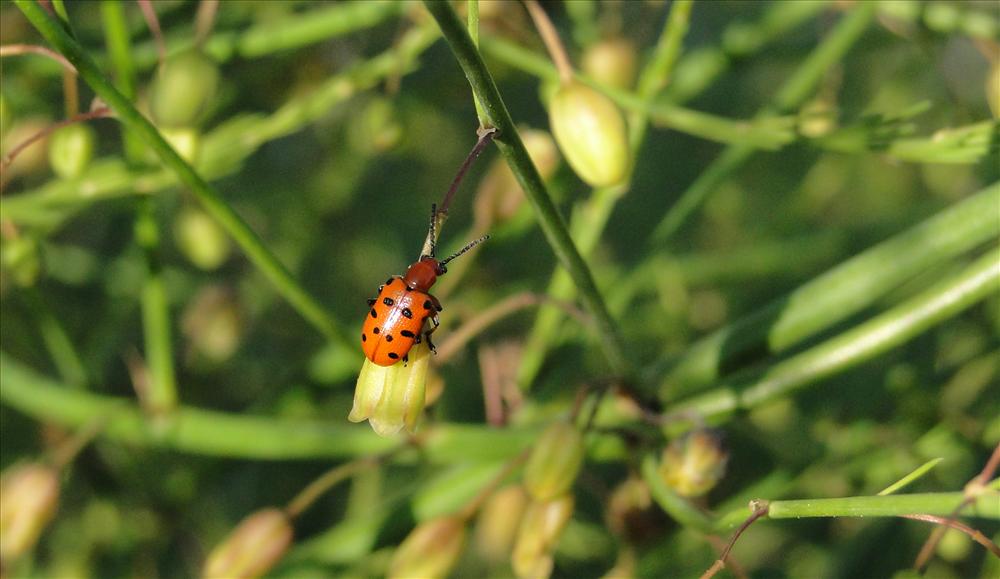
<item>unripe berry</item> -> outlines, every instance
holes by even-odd
[[[629,169],[630,157],[625,122],[619,109],[606,96],[587,86],[572,80],[562,85],[553,96],[550,105],[550,122],[553,133],[566,160],[582,180],[595,187],[602,187],[614,185],[624,180]]]
[[[193,126],[204,113],[215,96],[219,82],[219,71],[217,65],[207,56],[199,50],[192,49],[171,56],[159,67],[152,84],[150,95],[150,107],[152,115],[158,125],[169,127]]]
[[[582,61],[582,68],[587,75],[600,82],[609,86],[626,90],[632,87],[637,69],[637,52],[635,46],[630,40],[623,38],[610,38],[593,44],[585,51]]]
[[[174,237],[180,251],[195,265],[199,268],[206,271],[214,270],[224,263],[230,254],[231,248],[229,238],[219,225],[208,214],[197,208],[189,207],[184,209],[177,215],[174,225]]]
[[[71,179],[80,176],[92,159],[94,154],[96,135],[91,127],[82,123],[75,123],[60,128],[51,134],[48,144],[48,153],[50,165],[55,173],[62,178]]]

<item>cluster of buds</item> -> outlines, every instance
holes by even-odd
[[[366,358],[356,385],[353,406],[348,418],[352,423],[368,420],[375,432],[382,436],[389,436],[397,433],[404,428],[411,433],[415,431],[425,405],[426,387],[430,358],[430,350],[426,340],[411,347],[408,356],[409,360],[388,366],[378,366]]]
[[[253,513],[240,522],[232,532],[210,552],[202,571],[202,576],[207,579],[226,578],[243,578],[260,577],[269,571],[281,560],[288,550],[292,542],[294,534],[290,518],[283,510],[276,508],[266,508]]]
[[[429,520],[417,525],[395,551],[392,558],[387,576],[391,578],[405,579],[418,577],[428,579],[434,579],[447,576],[457,562],[465,544],[466,534],[466,520],[460,516],[450,515]]]
[[[681,496],[690,497],[702,496],[710,491],[724,476],[728,459],[728,453],[724,447],[720,433],[712,429],[702,428],[690,432],[671,442],[662,453],[659,472],[665,483]]]
[[[5,567],[32,549],[36,544],[41,533],[55,515],[58,506],[60,491],[58,469],[36,462],[11,466],[0,478],[0,563]]]

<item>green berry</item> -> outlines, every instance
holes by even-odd
[[[184,127],[194,125],[206,111],[216,94],[219,82],[219,71],[217,65],[208,57],[197,49],[192,49],[169,57],[158,69],[150,93],[150,108],[153,117],[159,125],[169,127]]]
[[[568,163],[582,180],[595,187],[603,187],[618,184],[626,178],[630,163],[630,158],[624,119],[619,109],[606,96],[583,84],[573,81],[562,85],[553,97],[550,106],[550,122],[554,136]]]
[[[66,179],[76,178],[82,174],[92,159],[94,154],[96,135],[93,129],[85,124],[75,123],[56,130],[50,137],[48,144],[49,162],[54,172],[59,176]]]

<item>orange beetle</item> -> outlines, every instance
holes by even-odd
[[[435,235],[436,207],[432,205],[432,213],[430,230],[431,248],[429,255],[423,255],[407,269],[405,275],[391,277],[379,288],[377,297],[368,300],[370,309],[363,326],[361,337],[362,348],[367,358],[379,366],[390,366],[400,361],[408,361],[408,353],[413,345],[420,342],[422,333],[433,351],[430,335],[439,325],[438,314],[442,309],[439,300],[427,292],[440,276],[447,272],[446,264],[488,238],[488,235],[471,242],[454,255],[440,261],[435,258]],[[434,327],[424,332],[424,325],[429,318]]]

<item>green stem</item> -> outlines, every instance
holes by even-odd
[[[303,317],[328,338],[337,339],[346,344],[354,344],[334,322],[320,304],[306,292],[257,235],[222,198],[220,194],[197,173],[163,138],[156,129],[135,107],[130,100],[112,86],[80,44],[74,39],[33,0],[16,0],[16,5],[47,41],[76,67],[81,78],[114,110],[119,121],[138,135],[152,148],[167,167],[174,171],[181,182],[188,187],[210,215],[217,220],[281,294]]]
[[[483,60],[451,6],[446,2],[425,0],[425,5],[434,17],[482,105],[489,124],[500,131],[495,141],[532,205],[544,234],[560,262],[569,272],[580,293],[584,305],[596,322],[605,339],[600,342],[613,372],[627,375],[631,370],[623,340],[595,284],[589,268],[577,249],[560,214],[549,196],[545,186],[521,140],[516,127]]]
[[[87,373],[79,355],[61,322],[52,312],[37,289],[28,287],[24,289],[22,294],[37,319],[39,331],[50,356],[62,380],[73,388],[85,388],[88,380]]]
[[[670,16],[657,44],[653,57],[640,74],[638,82],[640,99],[648,103],[661,88],[668,83],[671,69],[679,53],[679,48],[686,30],[692,4],[691,0],[680,0],[672,5]],[[570,222],[571,236],[583,256],[589,257],[595,248],[605,228],[616,203],[628,190],[630,183],[618,186],[593,190],[589,198],[573,211]],[[544,306],[540,309],[527,339],[517,376],[517,383],[524,389],[530,388],[548,353],[564,318],[563,312],[556,307]],[[550,280],[546,293],[555,300],[566,301],[574,298],[574,285],[565,270],[557,268]],[[638,158],[648,124],[648,116],[643,112],[637,112],[630,117],[630,146],[633,152],[632,158]]]
[[[159,226],[155,218],[154,199],[143,199],[138,209],[135,226],[136,239],[143,252],[147,270],[141,294],[141,304],[146,363],[149,368],[150,381],[147,388],[141,391],[144,408],[156,417],[164,417],[175,410],[178,400],[173,354],[171,319],[159,252],[160,240]]]
[[[878,2],[860,3],[843,17],[833,30],[784,84],[774,98],[772,105],[763,110],[758,118],[788,113],[801,104],[810,95],[824,75],[857,42],[873,18]],[[728,147],[687,189],[667,212],[653,233],[653,241],[662,244],[674,234],[704,201],[707,196],[745,164],[754,151],[749,145],[741,144]]]
[[[948,516],[952,514],[966,498],[963,492],[927,493],[896,495],[793,500],[782,500],[770,502],[768,518],[775,519],[826,517],[882,517],[921,514]],[[962,515],[1000,521],[1000,495],[984,493],[962,511]]]
[[[466,3],[468,15],[467,21],[467,25],[470,37],[473,43],[478,49],[479,43],[479,0],[467,0]],[[480,123],[480,127],[485,127],[487,123],[486,117],[478,98],[473,93],[473,99],[478,118]]]
[[[693,344],[676,363],[660,389],[660,396],[667,401],[714,381],[741,363],[747,363],[750,353],[760,352],[764,355],[781,352],[868,307],[892,289],[921,272],[954,258],[998,236],[995,210],[1000,204],[1000,183],[997,183],[919,224],[861,253],[799,287],[788,295],[728,325]]]
[[[725,384],[693,399],[684,400],[669,408],[670,415],[677,417],[698,415],[708,419],[717,420],[738,410],[746,410],[809,385],[865,362],[914,338],[933,326],[951,318],[997,292],[1000,287],[1000,268],[997,261],[997,247],[992,247],[988,252],[960,273],[938,284],[897,306],[841,334],[773,366],[755,378]]]

